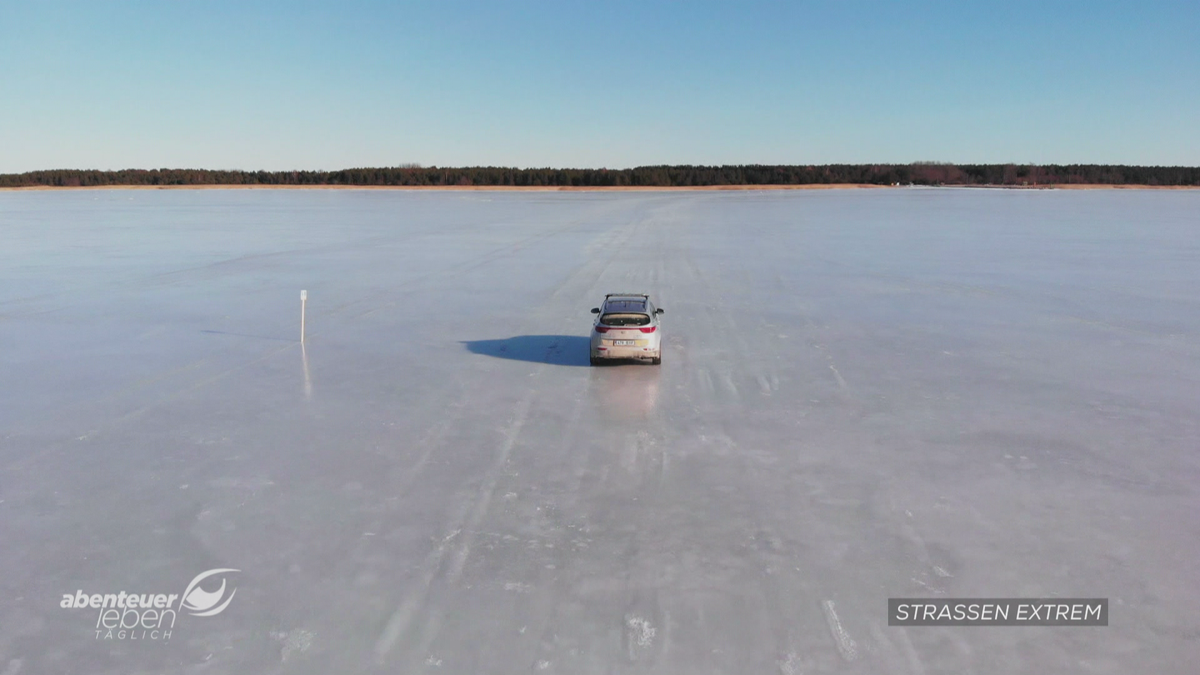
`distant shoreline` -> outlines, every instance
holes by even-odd
[[[763,190],[863,189],[891,188],[895,186],[870,184],[722,185],[700,186],[552,186],[470,185],[367,185],[321,184],[304,185],[290,184],[208,184],[202,185],[116,185],[94,186],[44,186],[0,187],[0,191],[83,190],[211,190],[215,189],[280,190],[373,190],[430,191],[506,191],[529,192],[586,191],[622,192],[675,191],[740,191]]]
[[[543,192],[680,192],[703,191],[763,191],[865,189],[890,189],[939,187],[957,189],[986,189],[1023,191],[1040,190],[1199,190],[1200,186],[1173,186],[1126,184],[1056,184],[1039,186],[983,185],[903,186],[857,183],[827,184],[720,185],[694,186],[516,186],[494,185],[442,185],[432,186],[319,184],[309,185],[231,184],[175,185],[34,186],[0,187],[0,192],[33,191],[130,190],[353,190],[452,191]]]
[[[674,191],[823,190],[911,186],[1001,189],[1046,189],[1060,186],[1075,189],[1135,189],[1156,186],[1200,186],[1200,167],[1180,167],[1105,165],[961,165],[921,162],[903,165],[869,164],[798,165],[674,165],[642,166],[625,169],[577,169],[490,167],[423,167],[412,165],[325,170],[263,171],[194,169],[43,170],[14,174],[0,174],[0,187],[95,187],[145,189],[419,189],[478,191]]]

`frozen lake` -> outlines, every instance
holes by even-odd
[[[1196,673],[1200,646],[1200,192],[908,190],[639,193],[308,191],[104,191],[0,192],[0,673],[784,673]],[[888,597],[1109,597],[1110,626],[1102,628],[889,628]],[[215,617],[179,612],[169,639],[98,632],[102,609],[59,607],[64,594],[181,594],[198,573],[218,568],[236,594]],[[666,309],[663,366],[587,367],[588,310],[612,291],[647,291]],[[308,290],[308,345],[299,345],[299,290]]]

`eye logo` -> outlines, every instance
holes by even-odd
[[[186,609],[194,616],[213,616],[223,611],[228,605],[236,592],[236,588],[232,589],[226,598],[226,580],[222,577],[219,589],[210,592],[201,587],[200,583],[206,579],[215,575],[236,572],[241,570],[228,568],[219,568],[206,571],[198,575],[190,582],[182,596],[181,608]]]

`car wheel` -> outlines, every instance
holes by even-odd
[[[661,363],[661,357],[655,357],[651,359],[651,364],[654,365],[660,365]]]
[[[599,366],[600,364],[600,360],[594,357],[590,357],[590,365],[593,366]]]

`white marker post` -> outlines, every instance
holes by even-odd
[[[301,318],[301,344],[303,345],[305,341],[305,315],[307,296],[307,290],[301,290],[300,297],[302,305]]]

